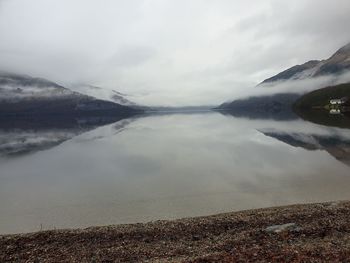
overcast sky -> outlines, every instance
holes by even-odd
[[[217,104],[235,97],[245,90],[251,89],[262,80],[291,66],[312,59],[320,59],[327,58],[339,48],[350,41],[350,0],[344,0],[181,0],[90,0],[0,0],[0,69],[10,71],[48,78],[61,84],[86,83],[120,91],[132,95],[134,100],[142,104],[155,105],[180,105]]]

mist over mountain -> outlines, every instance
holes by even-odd
[[[273,95],[257,96],[250,97],[247,99],[240,99],[229,103],[225,103],[221,105],[216,109],[221,110],[228,110],[230,115],[237,117],[240,117],[252,119],[266,119],[285,120],[289,120],[298,119],[297,115],[293,112],[292,108],[293,102],[299,98],[299,94],[287,93],[281,93]]]
[[[132,114],[136,112],[136,110],[124,105],[96,98],[73,91],[48,80],[39,78],[34,78],[30,76],[11,73],[1,72],[0,75],[0,115],[47,115],[51,114],[60,115],[73,115],[96,114],[117,114],[121,115]]]
[[[129,95],[121,93],[115,90],[106,89],[101,87],[94,86],[92,85],[82,84],[80,85],[71,85],[70,88],[71,90],[99,99],[113,102],[117,103],[121,105],[133,107],[131,106],[137,106],[137,104],[128,99]]]
[[[260,85],[269,84],[273,84],[279,81],[292,80],[299,80],[309,78],[313,78],[322,76],[331,75],[337,76],[349,70],[350,70],[350,43],[348,43],[333,54],[330,58],[323,60],[312,60],[307,62],[303,64],[294,66],[286,70],[281,72],[274,76],[263,81]]]
[[[268,115],[271,113],[271,109],[276,112],[291,112],[292,105],[304,94],[317,89],[350,81],[350,43],[341,48],[328,59],[319,61],[315,60],[309,61],[301,65],[294,66],[272,77],[265,80],[256,87],[255,90],[245,97],[221,104],[218,109],[234,111],[247,111],[254,112],[258,110]]]

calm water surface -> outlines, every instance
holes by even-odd
[[[87,129],[66,127],[62,128],[36,129],[5,128],[0,130],[0,233],[28,232],[43,229],[83,227],[197,216],[246,209],[310,202],[350,199],[350,130],[317,125],[300,120],[284,121],[239,119],[217,113],[148,116],[121,120],[115,123]]]

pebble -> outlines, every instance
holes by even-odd
[[[294,223],[286,223],[288,224],[274,225],[270,226],[265,229],[266,232],[279,233],[285,231],[298,229],[298,226]]]

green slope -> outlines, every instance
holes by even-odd
[[[294,112],[299,115],[303,119],[315,123],[327,126],[337,127],[344,128],[350,128],[350,112],[347,110],[341,114],[337,115],[333,115],[329,113],[329,100],[335,98],[350,97],[350,83],[332,86],[313,91],[301,97],[294,103],[293,108]]]
[[[294,109],[299,110],[313,109],[318,108],[322,108],[326,107],[329,103],[330,99],[346,97],[350,97],[350,83],[346,83],[348,84],[342,84],[328,87],[316,90],[305,95],[299,98],[293,105]]]

